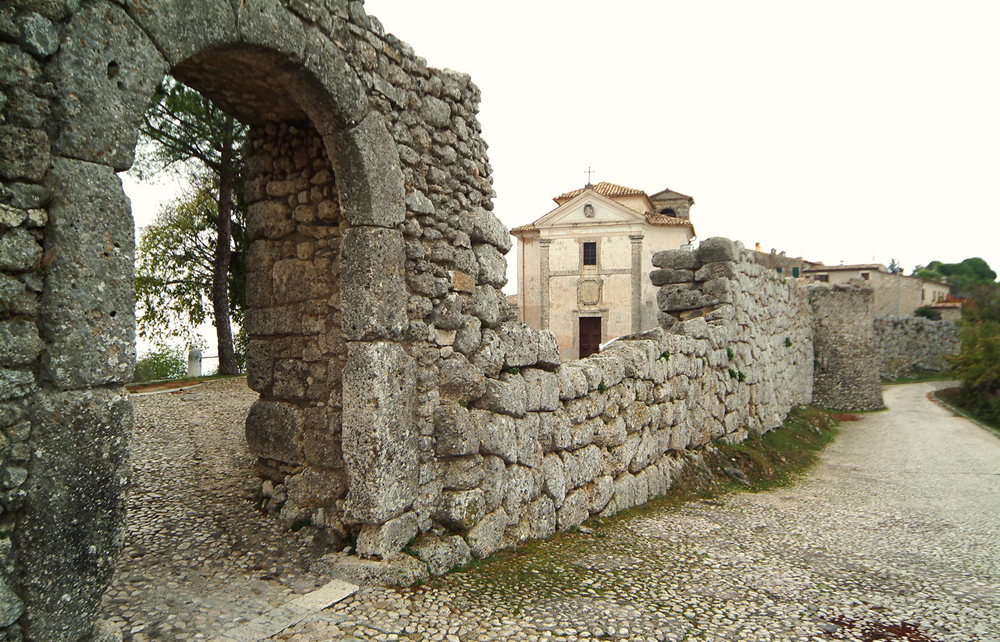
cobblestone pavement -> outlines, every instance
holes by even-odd
[[[810,474],[795,485],[768,492],[735,494],[674,509],[643,510],[589,529],[525,547],[514,555],[408,590],[366,589],[269,639],[288,642],[340,640],[621,640],[752,641],[903,640],[909,642],[995,642],[1000,639],[1000,439],[932,404],[925,396],[936,384],[914,384],[886,388],[887,412],[865,414],[863,421],[847,423]],[[221,614],[228,590],[260,585],[272,590],[260,599],[281,602],[281,591],[295,590],[257,577],[231,561],[237,581],[215,576],[205,563],[194,583],[177,575],[172,588],[161,580],[139,590],[182,613],[207,600]],[[257,562],[304,583],[323,581],[296,570],[287,553],[282,563]],[[189,541],[191,550],[206,547],[185,529],[164,549],[173,552]],[[274,531],[261,517],[251,527],[269,534],[266,542],[295,541]],[[149,610],[138,594],[123,609]],[[212,588],[211,600],[198,594],[199,584]],[[250,558],[252,542],[246,539],[240,553]],[[218,480],[216,486],[233,488],[238,482]],[[227,502],[239,504],[239,494],[227,494]],[[127,583],[118,582],[117,591],[128,595]],[[237,533],[244,531],[236,521],[227,523]],[[157,569],[147,564],[145,572],[156,578]],[[170,511],[156,511],[173,524]],[[190,616],[187,631],[199,630]]]
[[[136,426],[133,441],[133,486],[129,502],[128,527],[122,561],[112,585],[104,599],[104,616],[120,625],[127,641],[207,640],[222,629],[250,620],[322,584],[306,572],[307,566],[324,550],[306,534],[284,532],[275,521],[256,512],[252,500],[257,487],[243,432],[243,422],[256,396],[242,378],[212,381],[178,393],[135,396]]]

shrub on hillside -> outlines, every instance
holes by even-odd
[[[928,306],[922,306],[914,310],[914,316],[926,318],[932,320],[941,320],[941,313],[938,311],[933,309]]]
[[[133,382],[142,382],[158,380],[183,378],[186,374],[187,364],[181,349],[160,345],[147,353],[137,361],[133,378]]]

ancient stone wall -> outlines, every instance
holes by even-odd
[[[942,320],[936,321],[920,317],[876,316],[874,320],[874,333],[879,355],[881,359],[881,376],[894,379],[916,370],[945,371],[950,368],[949,357],[956,355],[960,352],[959,326],[955,322]]]
[[[815,373],[813,387],[814,402],[825,407],[842,410],[874,410],[884,407],[881,390],[880,369],[873,319],[874,292],[871,288],[858,285],[835,285],[831,287],[809,287],[808,294],[813,314],[815,357]]]
[[[752,262],[750,255],[725,238],[705,242],[698,252],[678,251],[658,254],[655,277],[674,282],[661,289],[660,304],[671,327],[616,341],[599,355],[561,365],[555,336],[512,321],[482,332],[487,340],[470,354],[471,372],[464,358],[451,362],[457,352],[439,362],[440,391],[422,434],[426,436],[420,470],[421,488],[412,514],[364,531],[358,542],[359,553],[390,557],[415,537],[409,550],[440,571],[532,538],[545,537],[597,515],[611,515],[664,493],[684,465],[686,452],[722,437],[735,440],[779,426],[790,408],[810,401],[812,370],[812,333],[804,291]]]

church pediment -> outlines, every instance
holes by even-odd
[[[581,227],[586,226],[643,224],[646,220],[643,214],[591,190],[587,190],[535,221],[534,226],[540,229],[548,229],[562,227]]]

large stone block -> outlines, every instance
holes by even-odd
[[[404,246],[402,234],[398,231],[374,227],[354,227],[349,230],[343,239],[340,284],[343,312],[342,331],[349,340],[379,340],[399,337],[406,323],[407,296],[404,278]]]
[[[50,79],[57,89],[56,106],[61,127],[52,147],[64,156],[109,165],[118,170],[126,170],[132,165],[140,122],[154,89],[168,69],[167,63],[147,36],[121,8],[109,3],[86,5],[74,14],[67,25],[61,48],[50,68]]]
[[[89,635],[101,603],[101,596],[110,582],[123,541],[125,521],[126,493],[130,475],[128,435],[133,423],[132,405],[125,391],[91,390],[34,396],[30,404],[32,461],[28,480],[24,484],[26,500],[13,536],[18,559],[19,593],[25,604],[24,633],[31,640],[80,640]]]
[[[0,130],[0,177],[7,179],[26,179],[32,181],[40,181],[49,167],[50,153],[49,137],[43,131],[35,129],[27,129],[11,125],[1,125]]]
[[[293,404],[282,402],[258,399],[251,407],[245,422],[245,432],[250,452],[256,456],[296,464],[301,463],[304,457],[302,451],[300,437],[302,429],[302,418],[300,409]]]
[[[502,508],[488,514],[483,518],[464,536],[474,558],[483,559],[500,549],[505,530],[510,522],[510,518]]]
[[[471,229],[468,234],[473,242],[484,243],[490,243],[504,255],[512,248],[512,239],[507,229],[494,214],[482,208],[477,208],[471,216],[472,220]]]
[[[652,264],[657,267],[666,269],[677,270],[693,270],[698,268],[701,264],[695,252],[686,249],[664,250],[652,255]]]
[[[411,547],[412,552],[420,559],[426,563],[428,570],[432,576],[442,575],[455,568],[467,566],[471,559],[471,552],[469,547],[461,537],[456,535],[441,537],[428,533],[418,537]]]
[[[478,244],[473,247],[479,267],[479,282],[491,285],[497,288],[501,288],[505,286],[507,282],[506,271],[507,265],[503,255],[493,246],[488,244]]]
[[[26,364],[32,362],[41,351],[43,346],[35,324],[25,320],[0,321],[0,365],[5,366]]]
[[[49,182],[52,192],[45,246],[46,253],[50,257],[41,304],[39,330],[48,345],[42,356],[45,378],[60,388],[67,389],[126,382],[131,379],[135,358],[134,286],[133,281],[134,237],[132,216],[119,179],[110,167],[81,161],[58,159],[53,164]]]
[[[538,332],[523,322],[516,321],[502,324],[499,333],[502,344],[505,368],[521,368],[535,365],[538,357]]]
[[[33,270],[39,265],[43,254],[42,249],[35,237],[22,227],[13,229],[0,231],[0,270],[17,273]]]
[[[224,0],[200,0],[197,11],[192,11],[188,0],[159,0],[152,2],[141,0],[126,0],[125,5],[128,13],[152,39],[171,65],[176,65],[197,54],[213,48],[233,43],[239,40],[235,15],[231,3]]]
[[[405,215],[405,196],[402,171],[396,145],[378,114],[371,113],[355,127],[338,132],[334,137],[338,156],[335,160],[335,165],[343,215],[351,224],[391,228],[403,222]],[[402,244],[398,250],[402,257]]]
[[[415,500],[418,479],[417,430],[413,420],[413,404],[416,397],[414,367],[412,360],[398,344],[382,342],[374,343],[353,342],[348,344],[348,356],[343,372],[343,442],[344,458],[349,478],[349,489],[346,509],[353,518],[363,523],[378,524],[402,514]]]
[[[469,411],[465,408],[457,405],[441,405],[434,411],[435,441],[435,452],[440,456],[471,455],[479,452],[480,447],[482,426],[473,421]]]
[[[714,237],[701,241],[696,251],[698,259],[702,264],[707,263],[721,261],[735,261],[739,259],[739,252],[736,243],[723,237]]]

